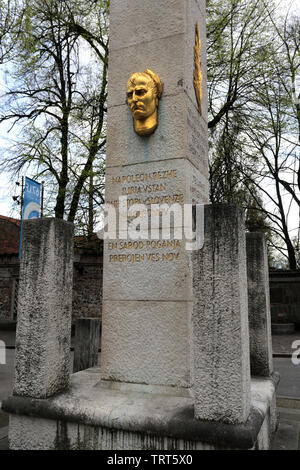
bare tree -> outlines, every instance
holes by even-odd
[[[295,269],[297,265],[294,243],[288,221],[291,208],[298,206],[300,198],[298,185],[299,175],[299,101],[295,98],[294,79],[299,67],[299,25],[298,20],[285,17],[283,21],[279,20],[273,2],[259,2],[238,0],[234,2],[210,0],[208,5],[212,10],[209,22],[209,101],[211,118],[209,122],[210,134],[210,174],[212,202],[236,202],[246,208],[250,216],[249,226],[258,226],[268,234],[269,243],[287,258],[291,268]],[[295,228],[299,227],[299,219],[295,223]]]
[[[18,0],[0,0],[0,64],[2,64],[9,59],[14,49],[15,42],[20,34],[20,25],[22,21],[23,14],[23,10],[19,9]]]
[[[6,94],[6,103],[1,113],[0,122],[12,122],[11,129],[20,130],[20,137],[4,160],[5,167],[9,170],[17,172],[30,165],[37,176],[44,178],[53,189],[55,200],[54,212],[57,218],[67,217],[70,222],[75,220],[80,198],[87,181],[94,175],[99,176],[99,166],[102,170],[101,180],[104,168],[96,162],[98,156],[102,161],[101,149],[105,149],[105,122],[107,87],[108,47],[108,13],[109,1],[87,2],[68,0],[36,0],[30,4],[29,20],[22,23],[22,34],[18,44],[18,60],[13,61],[14,69],[10,87]],[[86,60],[88,54],[90,61]]]

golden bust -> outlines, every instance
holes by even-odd
[[[148,69],[141,73],[134,73],[131,75],[127,84],[127,102],[131,110],[133,118],[135,132],[141,136],[146,136],[152,134],[158,126],[158,111],[159,99],[161,98],[163,87],[161,80],[155,73]]]

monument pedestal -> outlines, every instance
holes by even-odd
[[[196,420],[194,416],[194,401],[192,397],[178,395],[181,389],[174,389],[171,396],[169,387],[159,386],[142,386],[138,384],[115,384],[112,388],[104,381],[99,381],[99,368],[92,368],[72,375],[70,387],[68,391],[52,398],[41,399],[13,396],[3,402],[3,409],[10,413],[9,439],[10,449],[57,450],[63,449],[70,450],[186,450],[245,449],[262,450],[269,449],[272,436],[272,404],[278,379],[276,373],[270,378],[254,377],[251,381],[251,395],[250,414],[245,424],[226,424],[218,422]]]

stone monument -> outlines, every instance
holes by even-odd
[[[129,211],[134,204],[160,205],[208,203],[207,110],[207,97],[206,80],[198,83],[202,99],[202,115],[200,115],[194,81],[194,69],[200,65],[195,59],[196,38],[200,55],[199,33],[201,37],[201,74],[206,78],[206,42],[205,1],[179,1],[129,2],[116,1],[111,3],[107,162],[106,179],[106,202],[118,207],[120,196],[126,196]],[[191,386],[191,324],[193,297],[191,252],[186,252],[184,241],[173,239],[164,244],[158,242],[163,238],[160,230],[157,240],[149,239],[141,240],[137,248],[121,240],[106,240],[104,259],[103,323],[101,369],[102,379],[122,382],[181,387],[187,391]],[[143,125],[135,122],[144,114],[158,115],[150,133],[139,132]],[[183,218],[176,223],[183,230]],[[148,105],[148,113],[142,109]]]
[[[251,380],[249,342],[246,239],[243,212],[235,206],[210,206],[208,199],[207,115],[205,0],[111,0],[106,195],[107,206],[117,210],[118,236],[105,238],[103,313],[101,367],[88,369],[72,375],[69,389],[50,397],[14,393],[2,406],[11,413],[9,435],[11,448],[58,449],[177,450],[208,449],[269,449],[275,418],[274,398],[276,381],[270,370]],[[186,220],[181,210],[189,205],[194,205],[194,228],[203,233],[202,243],[193,250],[186,246]],[[171,236],[166,238],[162,221],[156,218],[155,235],[149,235],[149,212],[163,204],[162,211],[173,204],[170,228]],[[128,229],[139,219],[139,236],[129,238]],[[270,321],[265,311],[260,326]],[[265,341],[269,341],[269,329],[264,327]],[[197,218],[197,206],[204,217]]]

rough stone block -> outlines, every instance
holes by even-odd
[[[248,326],[246,248],[243,213],[241,209],[230,205],[207,205],[205,209],[205,220],[204,247],[193,254],[194,277],[193,281],[194,297],[193,324],[194,384],[193,389],[195,396],[195,416],[199,419],[232,423],[246,422],[249,414],[250,390],[249,331]]]
[[[23,222],[23,237],[22,256],[20,270],[18,317],[16,337],[16,374],[14,394],[38,398],[45,398],[53,395],[66,388],[69,383],[72,297],[73,257],[73,224],[57,219],[36,219]]]
[[[247,259],[248,291],[249,326],[250,336],[250,352],[251,374],[261,376],[270,376],[273,371],[272,342],[271,335],[270,300],[269,283],[269,277],[267,251],[265,237],[263,233],[246,233]]]

